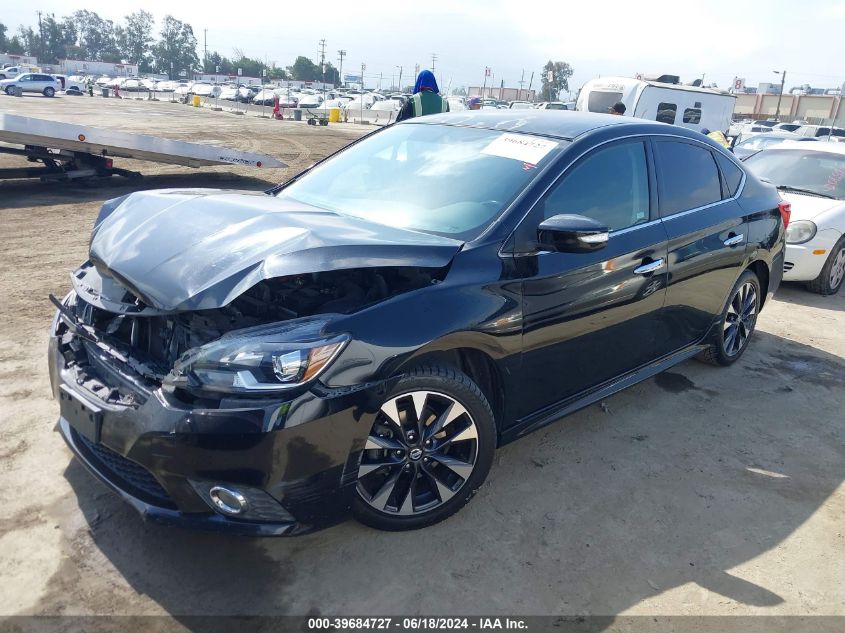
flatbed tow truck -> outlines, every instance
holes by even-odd
[[[0,114],[0,153],[22,156],[32,163],[42,163],[38,166],[0,169],[0,180],[11,179],[39,178],[43,181],[109,177],[115,175],[131,178],[141,178],[141,173],[116,167],[112,164],[115,157],[195,167],[225,164],[263,168],[286,167],[285,163],[269,156],[235,150],[223,147],[161,138],[149,135],[135,134],[69,123],[5,114]]]

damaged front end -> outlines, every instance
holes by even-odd
[[[57,305],[49,351],[51,382],[62,411],[58,426],[69,446],[89,470],[149,519],[246,534],[271,535],[300,533],[344,519],[351,499],[370,410],[385,386],[374,365],[355,374],[372,377],[359,384],[328,384],[320,379],[329,367],[373,365],[373,359],[344,327],[345,316],[444,280],[451,257],[440,243],[428,255],[419,243],[404,256],[393,247],[379,252],[373,236],[361,232],[345,247],[330,246],[325,242],[350,238],[308,238],[308,255],[286,246],[286,254],[272,253],[266,242],[260,249],[262,260],[239,264],[230,251],[225,264],[215,264],[207,252],[198,264],[215,270],[196,270],[187,259],[175,267],[175,251],[158,249],[148,275],[144,255],[116,239],[112,220],[131,232],[119,211],[126,201],[97,224],[90,259],[72,275],[74,290]],[[193,246],[213,242],[223,251],[220,223],[200,229],[203,220],[192,215]],[[241,245],[247,238],[230,228],[227,233]],[[313,259],[315,272],[300,272]],[[103,239],[108,236],[116,251],[107,248]]]
[[[184,398],[215,392],[244,393],[279,390],[297,386],[317,376],[313,361],[329,360],[340,348],[306,347],[311,343],[333,338],[318,331],[332,320],[329,315],[346,315],[399,294],[440,282],[446,270],[408,267],[354,269],[292,276],[261,281],[225,307],[203,310],[171,312],[150,307],[112,278],[103,275],[88,262],[74,274],[74,293],[60,309],[64,324],[62,353],[77,382],[106,402],[129,405],[136,397],[131,389],[122,391],[119,386],[128,382],[133,388],[151,391],[161,387]],[[242,371],[226,389],[215,382],[222,374],[210,365],[210,355],[216,354],[219,367],[247,361],[258,364],[254,372]],[[275,352],[259,360],[258,347],[276,345]],[[204,361],[201,375],[195,365],[182,358],[186,356]],[[275,374],[277,383],[260,381],[261,372]],[[241,357],[222,351],[241,344]],[[120,366],[121,381],[115,380],[114,365]],[[298,352],[308,351],[313,358],[299,358]],[[218,341],[213,352],[204,348]],[[189,377],[184,370],[189,366],[194,368]]]

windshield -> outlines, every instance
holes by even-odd
[[[763,151],[748,158],[743,162],[758,176],[764,178],[776,185],[804,189],[825,196],[832,196],[838,199],[845,199],[845,155],[816,151],[772,149]]]
[[[788,138],[786,137],[756,136],[743,141],[737,145],[737,147],[748,150],[758,150],[773,144],[784,142]]]
[[[498,216],[566,142],[548,138],[483,129],[438,125],[408,123],[392,126],[350,147],[281,190],[279,196],[333,211],[394,227],[425,231],[467,240],[475,237]]]

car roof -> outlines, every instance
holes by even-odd
[[[430,115],[409,119],[401,124],[435,124],[482,128],[487,129],[554,137],[565,140],[572,140],[592,131],[613,126],[624,128],[631,134],[666,134],[670,129],[673,134],[701,139],[702,135],[696,132],[676,126],[623,116],[572,111],[563,117],[559,111],[533,109],[515,110],[476,110]]]
[[[799,141],[787,140],[782,143],[766,148],[767,150],[778,149],[812,151],[845,155],[845,144],[834,142],[833,143],[821,142],[810,143]]]
[[[778,139],[789,140],[793,139],[798,140],[800,137],[792,133],[784,132],[766,132],[751,136],[741,142],[743,143],[750,142],[755,140],[771,138],[772,139]]]

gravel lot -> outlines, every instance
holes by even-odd
[[[268,153],[290,163],[286,171],[220,167],[199,170],[115,160],[117,165],[142,170],[146,180],[130,187],[119,179],[101,185],[0,183],[0,587],[0,615],[25,614],[362,614],[700,614],[845,615],[845,292],[825,299],[788,284],[762,312],[754,340],[741,362],[726,370],[689,362],[498,451],[490,478],[467,508],[447,522],[416,533],[379,533],[351,521],[326,531],[297,539],[256,540],[224,537],[147,525],[77,464],[54,429],[59,409],[51,397],[45,355],[52,309],[46,295],[67,292],[70,272],[85,259],[89,229],[102,201],[137,188],[182,187],[267,188],[373,128],[340,124],[322,128],[197,109],[177,104],[103,99],[0,96],[0,108],[14,113],[221,144]],[[21,163],[1,156],[0,167]]]

